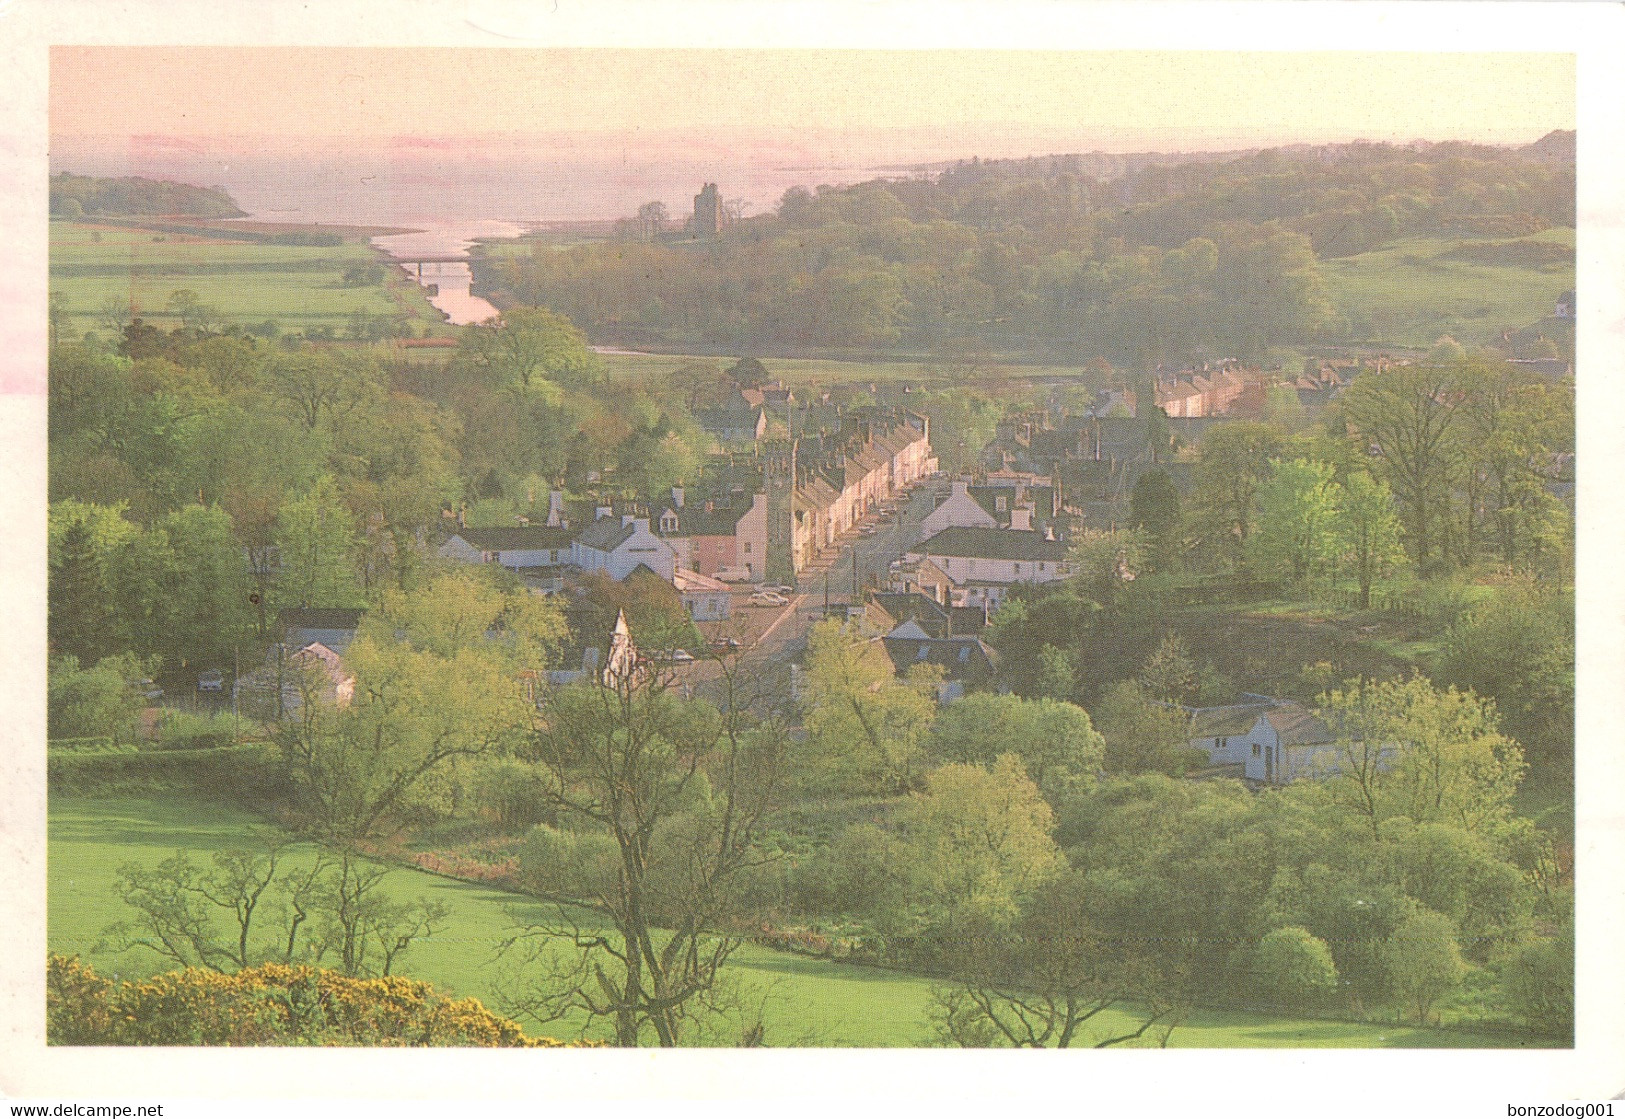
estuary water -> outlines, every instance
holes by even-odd
[[[525,227],[516,223],[486,219],[452,222],[405,222],[401,224],[422,227],[413,232],[373,237],[370,244],[398,260],[411,261],[413,257],[461,255],[478,239],[516,237],[525,232]],[[420,283],[438,289],[430,297],[430,302],[446,314],[451,323],[460,325],[481,322],[498,314],[497,308],[484,299],[470,294],[471,272],[468,264],[435,262],[421,265],[407,264],[407,272]]]

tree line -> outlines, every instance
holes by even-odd
[[[1350,329],[1329,302],[1318,262],[1408,236],[1514,236],[1574,223],[1573,166],[1529,150],[1450,144],[1413,147],[1355,144],[1308,150],[1276,149],[1228,160],[1140,166],[1110,181],[1087,174],[1075,157],[961,163],[931,175],[787,192],[773,212],[742,220],[702,243],[641,240],[558,247],[538,241],[530,255],[492,257],[478,264],[481,282],[527,304],[552,306],[595,334],[729,346],[935,349],[968,337],[1005,349],[1086,351],[1115,361],[1156,362],[1204,352],[1253,357],[1272,345],[1339,339]]]

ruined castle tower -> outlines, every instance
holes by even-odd
[[[693,232],[696,237],[716,237],[724,224],[723,203],[716,183],[706,183],[694,200]]]

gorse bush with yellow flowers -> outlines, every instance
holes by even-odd
[[[317,967],[267,964],[228,974],[192,967],[137,981],[114,981],[99,975],[77,957],[51,956],[48,963],[47,1036],[49,1043],[63,1045],[270,1046],[389,1046],[556,1047],[575,1043],[526,1036],[517,1023],[491,1013],[476,998],[449,998],[429,984],[396,976],[360,979]]]

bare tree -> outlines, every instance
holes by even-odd
[[[559,816],[559,829],[537,829],[527,870],[533,890],[554,904],[552,917],[518,926],[502,950],[513,970],[504,1002],[508,1013],[550,1022],[569,1016],[611,1025],[616,1044],[674,1046],[693,1035],[699,1022],[740,1014],[741,1002],[721,973],[750,926],[749,892],[756,873],[774,858],[761,844],[766,815],[776,801],[782,736],[757,723],[735,662],[720,662],[719,703],[681,699],[672,688],[675,678],[644,666],[557,691],[547,703],[533,752],[553,776],[547,799]],[[755,1030],[745,1027],[740,1040],[760,1039],[759,1015]]]
[[[939,1040],[966,1047],[1067,1048],[1080,1044],[1104,1049],[1151,1037],[1164,1046],[1185,1013],[1177,976],[1169,975],[1166,964],[1146,958],[1119,938],[1104,936],[1094,926],[1085,877],[1071,871],[1037,889],[1008,927],[988,922],[958,931],[946,954],[952,981],[933,990],[933,1016]],[[1115,1008],[1128,1012],[1123,1015],[1106,1015]]]

